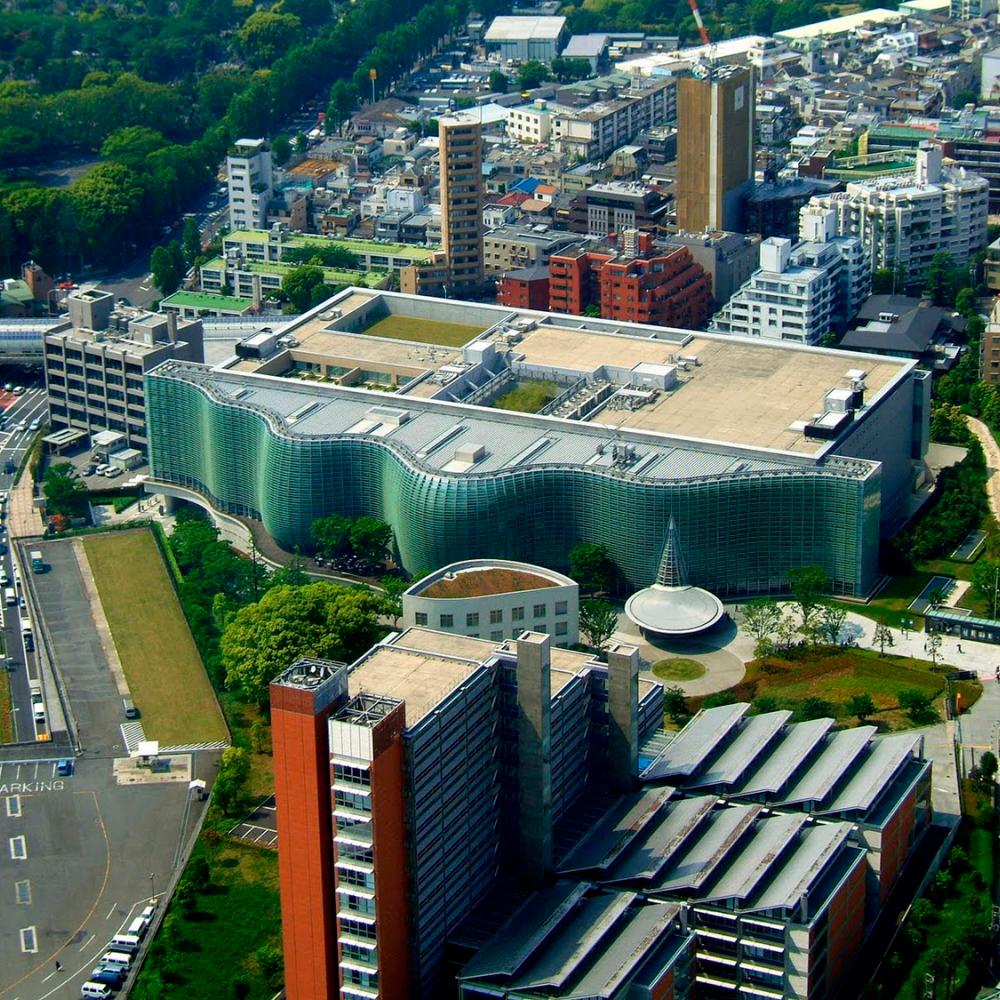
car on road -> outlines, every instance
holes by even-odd
[[[73,771],[73,761],[70,759],[62,759],[58,761],[56,770],[58,775],[63,777],[72,775]]]
[[[114,478],[123,474],[123,470],[117,467],[113,467],[109,469],[103,474],[108,478]]]
[[[26,390],[24,386],[17,385],[13,390],[14,394],[19,396],[24,394]]]
[[[31,422],[28,429],[32,432],[39,431],[41,424],[40,418],[34,418]]]
[[[140,917],[148,922],[151,922],[158,905],[158,900],[152,899],[150,903],[141,912]]]
[[[96,471],[97,465],[93,463],[89,463],[83,467],[81,471],[83,476],[92,476]]]

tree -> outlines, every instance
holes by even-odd
[[[362,516],[355,519],[351,525],[349,538],[352,549],[359,558],[370,564],[381,564],[385,559],[392,541],[392,530],[389,524],[378,518],[367,516]]]
[[[286,134],[281,133],[275,136],[271,142],[271,146],[272,158],[275,164],[282,166],[287,163],[291,156],[292,150],[290,139]]]
[[[282,291],[297,312],[303,312],[322,301],[328,296],[329,290],[324,282],[323,272],[321,268],[309,265],[303,265],[292,269],[286,274],[282,281]]]
[[[975,563],[972,573],[972,588],[980,598],[989,602],[993,618],[997,619],[998,609],[998,596],[1000,596],[1000,561],[982,558]]]
[[[874,632],[874,641],[879,647],[881,657],[885,657],[885,649],[887,646],[891,648],[894,644],[894,639],[891,631],[889,627],[883,623],[877,623]]]
[[[941,636],[936,633],[932,633],[927,640],[927,649],[931,656],[933,664],[937,666],[937,660],[942,642]]]
[[[308,149],[308,140],[306,135],[302,132],[298,132],[295,137],[294,144],[296,154],[301,155],[305,154]]]
[[[185,221],[182,233],[182,246],[183,256],[186,267],[192,267],[201,253],[201,234],[199,230],[197,219],[190,215]]]
[[[755,656],[760,657],[766,655],[772,645],[771,638],[775,633],[782,618],[780,607],[775,601],[768,599],[758,599],[747,602],[743,607],[743,616],[742,627],[755,641]]]
[[[875,704],[872,698],[867,694],[859,694],[851,697],[846,703],[845,708],[848,714],[856,717],[860,723],[864,723],[876,710]]]
[[[310,528],[310,533],[319,554],[325,558],[332,559],[347,553],[350,548],[350,541],[351,519],[335,514],[314,520]]]
[[[923,295],[931,300],[933,305],[945,307],[952,305],[957,289],[962,285],[962,278],[955,265],[952,255],[946,252],[939,252],[934,255],[923,277]]]
[[[569,574],[577,583],[583,592],[591,594],[607,591],[610,587],[614,566],[610,558],[608,548],[602,544],[582,542],[576,545],[569,552]]]
[[[323,581],[299,587],[282,586],[269,589],[258,602],[243,607],[228,624],[220,642],[222,661],[228,684],[241,686],[248,700],[263,706],[268,702],[268,684],[279,671],[301,657],[315,657],[351,662],[371,646],[381,634],[377,620],[381,607],[378,595],[368,590],[344,587]]]
[[[597,599],[581,601],[579,616],[579,627],[591,646],[600,653],[604,653],[608,643],[618,627],[618,612],[609,602]]]
[[[808,721],[823,718],[831,717],[833,713],[831,704],[825,700],[816,696],[809,696],[803,699],[798,709],[798,715],[801,721]]]
[[[878,268],[873,272],[872,283],[872,294],[901,294],[905,291],[907,284],[907,275],[905,265],[898,263],[892,268]]]
[[[212,792],[214,800],[224,814],[229,815],[237,810],[250,774],[250,757],[243,748],[233,746],[223,751]]]
[[[339,132],[343,123],[349,119],[359,100],[359,92],[351,81],[339,79],[331,87],[326,116],[326,126],[328,132],[335,130]]]
[[[490,91],[498,93],[507,93],[509,86],[509,80],[508,76],[499,70],[492,70],[489,74],[489,87]]]
[[[168,139],[158,130],[143,126],[130,126],[114,131],[103,143],[100,150],[102,158],[124,164],[134,169],[142,168],[150,154],[170,144]]]
[[[397,626],[399,620],[403,613],[403,609],[401,597],[404,591],[409,588],[409,583],[400,577],[394,576],[385,576],[379,581],[382,588],[382,613],[392,620],[393,627]]]
[[[518,77],[519,85],[522,91],[530,90],[537,87],[550,77],[548,69],[543,63],[536,60],[529,60],[521,65],[518,70]]]
[[[757,714],[766,714],[776,712],[781,708],[778,699],[772,696],[765,695],[757,698],[752,702],[753,711]]]
[[[926,693],[918,689],[906,689],[899,692],[897,697],[899,707],[905,711],[911,722],[917,725],[930,724],[938,720],[938,715]]]
[[[180,880],[174,893],[173,904],[177,906],[185,917],[191,917],[197,909],[197,891],[195,885],[186,878]]]
[[[674,723],[678,723],[690,715],[683,689],[675,684],[664,688],[664,711]]]
[[[776,627],[775,632],[777,643],[783,652],[788,653],[794,644],[799,633],[799,627],[790,615],[782,615]]]
[[[570,82],[586,78],[595,75],[588,60],[583,58],[567,58],[557,57],[551,61],[551,69],[554,76],[561,82]]]
[[[830,605],[821,608],[819,629],[822,636],[830,645],[840,645],[842,632],[847,616],[846,610]]]
[[[789,571],[789,583],[793,598],[798,605],[803,629],[810,625],[814,613],[820,602],[821,597],[828,593],[831,587],[831,581],[824,569],[816,564]]]
[[[151,259],[151,268],[153,284],[165,296],[170,295],[178,289],[184,273],[178,271],[175,258],[166,247],[158,246],[153,251]]]
[[[996,755],[991,751],[985,751],[982,755],[980,759],[979,765],[985,781],[989,782],[993,782],[996,777],[998,769],[998,761]]]
[[[65,462],[50,467],[45,474],[43,484],[43,492],[46,502],[46,509],[51,513],[70,517],[81,516],[86,509],[87,501],[87,487],[75,474],[75,469],[71,463]]]
[[[268,11],[257,11],[249,16],[236,34],[236,40],[240,49],[251,63],[258,66],[266,66],[271,64],[297,41],[300,35],[301,25],[300,19],[292,14],[281,14]]]
[[[954,306],[955,311],[968,318],[978,314],[976,291],[970,287],[963,287],[958,290],[955,297]]]

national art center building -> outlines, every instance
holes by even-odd
[[[400,564],[416,573],[468,558],[511,558],[563,570],[575,543],[605,543],[631,588],[654,580],[672,516],[684,544],[691,582],[728,598],[786,590],[789,569],[822,564],[840,594],[863,594],[874,584],[880,533],[895,530],[909,511],[913,487],[925,474],[930,377],[908,360],[350,288],[274,333],[265,332],[237,345],[236,356],[215,367],[170,360],[146,376],[152,490],[260,521],[281,546],[310,548],[311,521],[331,513],[379,516],[391,524]],[[514,412],[492,406],[518,388],[548,402],[536,413]]]

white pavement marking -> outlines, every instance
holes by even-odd
[[[91,941],[93,941],[97,934],[92,933],[88,939],[82,944],[78,950],[82,951],[89,945]]]
[[[38,953],[36,927],[33,925],[28,927],[20,929],[20,941],[22,953]]]
[[[5,800],[6,804],[6,813],[9,818],[16,818],[22,815],[20,796],[15,794],[7,796]]]
[[[106,916],[106,920],[110,919],[112,915],[117,907],[117,902],[113,903]]]
[[[26,839],[24,835],[19,835],[9,838],[9,849],[12,860],[23,860],[27,859],[27,852]]]
[[[31,893],[30,880],[26,879],[15,882],[15,892],[17,904],[31,904]]]

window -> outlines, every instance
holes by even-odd
[[[568,622],[557,622],[555,626],[555,635],[568,635]]]
[[[477,627],[479,624],[479,619],[480,617],[478,612],[466,613],[466,627]]]
[[[428,625],[428,614],[421,612],[416,612],[415,615],[415,624],[419,626],[420,625]]]
[[[547,609],[546,604],[537,604],[533,606],[533,617],[536,619],[546,617]]]
[[[336,763],[333,766],[334,781],[337,783],[345,783],[361,785],[366,787],[370,785],[370,775],[368,770],[364,768]]]
[[[439,621],[441,628],[452,628],[454,624],[454,619],[452,614],[441,614]]]
[[[491,631],[490,636],[491,640],[495,642],[499,642],[503,640],[503,630],[497,630],[495,631]]]
[[[524,613],[526,608],[522,607],[514,607],[511,613],[512,621],[523,621],[525,616]]]
[[[554,611],[556,615],[566,615],[568,611],[567,601],[560,601],[555,603]]]
[[[490,624],[501,624],[503,621],[503,613],[502,609],[495,609],[490,611]]]

